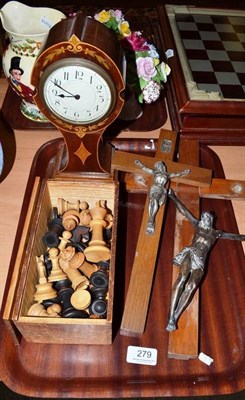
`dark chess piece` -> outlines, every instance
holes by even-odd
[[[107,288],[93,287],[90,288],[91,295],[93,300],[100,299],[105,299],[107,294]]]
[[[106,317],[107,311],[107,304],[105,300],[101,299],[95,299],[91,304],[89,308],[89,311],[91,315],[95,315],[101,317]]]
[[[103,288],[107,288],[108,286],[108,276],[106,272],[102,270],[99,270],[91,274],[90,279],[90,283],[95,287]]]
[[[62,307],[61,315],[65,318],[88,318],[88,314],[86,311],[82,310],[76,310],[72,305],[70,301],[71,296],[74,292],[74,290],[70,287],[71,283],[68,278],[64,280],[62,280],[55,283],[55,288],[61,301]]]
[[[99,261],[97,264],[100,270],[107,271],[109,270],[110,266],[110,262],[109,260],[107,261]]]
[[[43,237],[43,241],[46,245],[46,246],[50,248],[54,247],[58,247],[60,240],[59,238],[62,234],[64,230],[64,228],[62,224],[62,219],[58,217],[53,219],[49,222],[48,227],[49,230],[45,233]]]
[[[90,236],[89,231],[89,227],[80,225],[79,225],[74,229],[72,231],[72,236],[70,240],[74,243],[80,243],[85,245],[85,243],[89,240]]]

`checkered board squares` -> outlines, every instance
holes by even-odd
[[[227,99],[245,99],[245,17],[216,15],[190,14],[180,14],[176,13],[176,21],[178,28],[189,63],[193,78],[197,85],[198,89],[210,92],[219,92],[222,98]]]

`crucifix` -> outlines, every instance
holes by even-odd
[[[154,267],[164,212],[164,206],[159,209],[156,218],[156,228],[153,236],[148,235],[149,243],[147,244],[145,227],[147,226],[149,195],[146,203],[134,262],[121,326],[121,333],[130,336],[138,336],[143,333],[145,324],[154,271]],[[178,197],[188,204],[191,212],[198,217],[199,211],[199,197],[222,198],[244,198],[244,182],[236,182],[231,180],[217,179],[211,179],[210,171],[198,168],[193,165],[199,165],[199,146],[197,141],[191,140],[182,140],[179,149],[179,161],[191,164],[192,176],[188,175],[171,181],[171,186],[178,193]],[[168,357],[180,359],[196,358],[198,354],[198,303],[199,291],[197,290],[191,303],[185,311],[179,322],[178,330],[169,333]],[[126,178],[126,186],[128,191],[148,193],[150,184],[147,176],[139,178],[136,170],[132,163],[137,156],[133,155],[127,156],[127,166],[123,165],[125,159],[120,152],[115,154],[114,165],[117,164],[117,169],[122,169],[128,171]],[[158,147],[155,158],[141,157],[141,161],[148,165],[153,165],[160,156],[171,169],[174,163],[167,161],[173,155],[163,151],[169,143],[175,145],[175,136],[173,132],[161,131],[158,143]],[[193,233],[191,225],[183,221],[183,217],[177,209],[176,217],[174,255],[191,240]],[[173,266],[172,282],[174,283],[178,275],[178,268]],[[137,277],[139,272],[141,277],[140,283]],[[200,173],[199,178],[195,176],[195,172]],[[177,164],[181,169],[181,164]]]
[[[153,279],[154,272],[165,207],[165,203],[158,209],[155,220],[155,228],[153,234],[147,234],[147,225],[149,221],[149,204],[150,198],[149,193],[146,201],[133,265],[127,295],[121,327],[121,334],[129,336],[139,336],[144,332]],[[138,174],[143,172],[135,162],[136,157],[143,164],[152,170],[157,162],[163,161],[167,168],[168,173],[173,176],[173,180],[194,186],[208,188],[211,183],[212,171],[192,165],[191,167],[187,164],[182,164],[173,162],[177,136],[175,132],[165,130],[161,130],[155,157],[140,156],[130,153],[115,151],[112,160],[112,167],[117,170]],[[175,177],[172,175],[190,169],[190,173],[186,173]],[[170,182],[166,182],[166,189]],[[140,273],[141,280],[138,279]]]

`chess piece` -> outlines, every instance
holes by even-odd
[[[59,238],[64,230],[62,223],[62,219],[58,217],[56,218],[54,218],[49,222],[48,227],[48,231],[44,234],[43,238],[43,242],[45,243],[47,247],[51,248],[52,247],[58,247],[60,240]]]
[[[62,217],[62,224],[65,230],[70,231],[74,230],[79,224],[80,222],[80,215],[78,211],[72,209],[65,212]]]
[[[58,247],[60,251],[63,251],[66,247],[69,242],[70,244],[70,240],[72,236],[72,233],[70,231],[66,231],[66,230],[62,233],[62,237],[60,237],[60,242]]]
[[[85,260],[79,268],[80,272],[81,270],[82,272],[86,277],[90,278],[91,274],[95,272],[99,269],[97,265],[95,264],[90,263]]]
[[[106,220],[107,216],[107,209],[103,206],[101,201],[98,201],[93,209],[89,210],[93,220],[90,221],[90,228],[92,231],[92,237],[87,248],[84,251],[86,258],[89,262],[98,262],[102,260],[109,260],[111,256],[111,252],[109,248],[103,239],[103,230],[108,227],[109,229],[111,226],[111,221],[110,223]]]
[[[57,291],[62,304],[62,309],[61,313],[62,317],[67,318],[88,318],[88,314],[86,311],[82,310],[76,310],[72,305],[70,301],[71,296],[74,292],[70,285],[71,283],[68,278],[65,280],[56,282],[55,287]]]
[[[85,255],[81,252],[76,252],[73,256],[69,261],[69,267],[73,269],[77,269],[81,267],[85,260]]]
[[[75,290],[73,294],[71,296],[70,300],[73,307],[78,310],[85,310],[90,306],[91,302],[91,295],[88,290],[80,288],[76,290]]]
[[[58,317],[62,316],[60,314],[62,310],[62,309],[61,305],[57,303],[53,303],[53,304],[49,306],[46,310],[49,317]]]
[[[95,299],[91,304],[89,308],[89,312],[93,315],[96,315],[100,317],[106,317],[107,311],[107,304],[105,300],[101,299]]]
[[[99,270],[91,274],[90,278],[90,282],[93,286],[101,288],[107,288],[108,286],[108,276],[106,272],[102,270]]]
[[[109,270],[110,266],[110,262],[109,260],[107,261],[99,261],[97,264],[100,270],[107,271]]]
[[[92,218],[91,214],[89,209],[84,209],[86,210],[82,210],[79,216],[80,218],[80,225],[84,226],[86,226],[84,227],[89,226],[90,222]]]
[[[67,211],[71,209],[78,211],[80,210],[80,201],[78,200],[72,203],[72,202],[67,201],[62,198],[58,198],[58,203],[57,207],[58,211],[58,215],[62,215]]]
[[[58,259],[59,252],[58,248],[51,248],[49,251],[49,257],[52,263],[52,269],[48,279],[49,282],[53,282],[61,280],[67,279],[67,275],[63,272],[59,265],[59,257]]]
[[[37,270],[38,274],[38,284],[35,285],[36,289],[34,296],[34,300],[39,303],[42,303],[43,300],[51,299],[57,296],[57,292],[53,289],[52,284],[52,283],[47,281],[46,274],[46,270],[43,259],[44,260],[43,256],[39,257],[36,257]]]
[[[105,300],[107,296],[107,288],[95,287],[90,287],[90,289],[91,295],[93,300],[98,299],[103,299]]]
[[[38,303],[35,303],[31,305],[31,306],[28,310],[27,315],[29,316],[46,317],[48,316],[48,314],[45,308],[42,304]]]
[[[80,225],[76,227],[72,230],[72,235],[71,239],[70,239],[72,243],[86,243],[89,239],[89,228],[88,226]]]
[[[73,268],[70,267],[70,261],[72,260],[76,253],[75,254],[75,248],[71,246],[69,246],[60,254],[59,259],[59,265],[71,282],[72,286],[72,287],[75,291],[79,285],[84,284],[85,279],[86,279],[77,269]],[[83,258],[85,256],[81,253],[77,253],[78,254],[82,254]]]

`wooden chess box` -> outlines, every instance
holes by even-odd
[[[4,320],[9,327],[14,325],[26,341],[39,343],[86,344],[112,344],[112,327],[116,244],[118,204],[118,183],[111,179],[88,178],[76,179],[44,179],[36,178],[31,196],[14,268],[4,312]],[[47,247],[43,242],[42,238],[47,230],[47,220],[51,218],[53,208],[57,206],[58,197],[73,203],[78,200],[87,202],[92,209],[98,200],[106,200],[107,207],[111,210],[113,217],[113,224],[110,248],[111,252],[107,298],[107,317],[102,319],[78,318],[61,318],[33,316],[27,315],[29,308],[34,302],[35,285],[39,282],[36,264],[36,257],[43,253]]]

